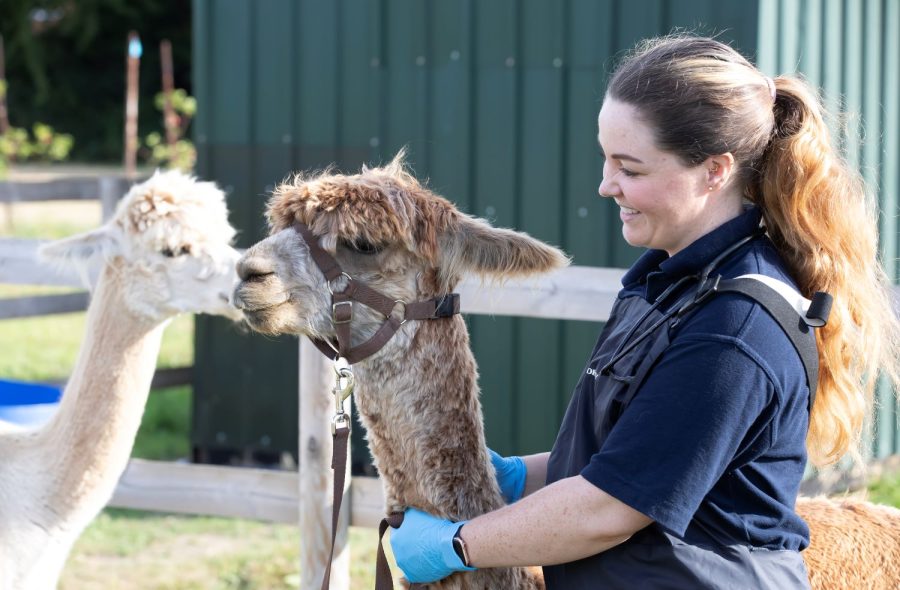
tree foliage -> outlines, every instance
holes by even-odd
[[[140,69],[140,134],[163,129],[160,113],[154,107],[154,97],[161,89],[159,41],[169,39],[173,46],[176,86],[190,91],[191,9],[189,2],[160,0],[77,0],[0,0],[0,30],[5,42],[9,115],[12,126],[29,128],[38,120],[75,137],[77,142],[72,154],[74,159],[116,161],[122,157],[125,84],[125,57],[128,31],[136,30],[145,48]]]

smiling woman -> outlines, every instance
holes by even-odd
[[[742,209],[741,187],[733,181],[734,159],[729,153],[709,157],[705,165],[686,165],[678,155],[660,149],[656,144],[655,132],[634,106],[609,97],[604,103],[598,118],[598,139],[602,152],[606,154],[602,182],[598,190],[601,196],[613,198],[619,206],[624,238],[630,245],[664,250],[671,256],[724,222],[738,216]]]

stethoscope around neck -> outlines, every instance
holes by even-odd
[[[709,276],[719,265],[743,246],[765,234],[765,227],[760,227],[753,233],[735,242],[723,251],[699,272],[683,277],[670,285],[654,300],[650,306],[631,327],[614,352],[610,359],[599,371],[600,375],[610,376],[614,365],[662,326],[674,318],[672,326],[676,325],[684,315],[711,296],[717,288],[722,275]],[[698,289],[681,305],[676,305],[642,333],[635,337],[635,333],[648,317],[665,302],[672,293],[691,281],[697,281]]]

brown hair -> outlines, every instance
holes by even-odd
[[[710,156],[731,152],[736,164],[736,180],[747,198],[761,208],[769,235],[805,297],[817,291],[827,291],[835,297],[829,323],[816,333],[820,360],[818,388],[807,441],[811,459],[818,464],[832,463],[849,451],[857,452],[864,420],[872,405],[873,393],[880,369],[900,386],[900,324],[892,308],[890,283],[879,262],[877,207],[858,173],[848,166],[832,143],[823,108],[815,91],[799,78],[779,75],[772,86],[757,68],[729,46],[714,39],[682,35],[646,40],[625,58],[611,78],[606,96],[633,106],[654,131],[657,147],[679,156],[686,165],[699,165]]]

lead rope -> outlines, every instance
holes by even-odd
[[[388,527],[399,528],[403,521],[404,515],[401,511],[390,515],[382,520],[379,526],[379,531],[378,536],[379,540],[376,563],[376,567],[375,590],[394,590],[394,585],[392,576],[383,546],[383,537]],[[418,584],[412,584],[409,588],[415,588]]]
[[[344,402],[352,393],[355,381],[351,368],[345,359],[339,358],[334,361],[335,383],[332,390],[335,404],[335,413],[332,418],[331,427],[333,442],[333,454],[331,467],[334,473],[332,524],[332,533],[331,546],[322,584],[322,590],[328,590],[340,511],[343,497],[347,463],[348,445],[350,430],[350,419],[343,407]]]
[[[334,361],[335,383],[332,390],[335,406],[335,412],[332,418],[331,426],[333,445],[332,467],[334,474],[331,546],[322,584],[322,590],[329,590],[330,578],[339,517],[343,497],[348,455],[348,445],[350,430],[350,418],[344,410],[344,401],[352,394],[355,384],[355,379],[350,365],[341,357]],[[398,528],[403,522],[404,513],[394,513],[381,520],[379,528],[379,541],[376,566],[375,590],[394,590],[394,585],[392,576],[383,547],[382,539],[388,527]],[[419,585],[413,584],[411,589]]]

